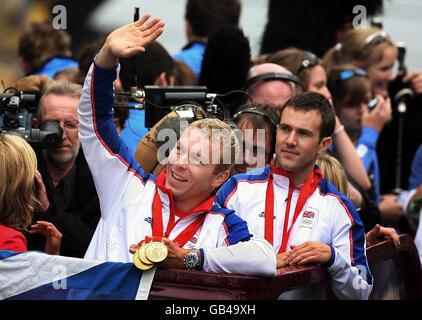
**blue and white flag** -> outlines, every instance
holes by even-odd
[[[138,270],[132,263],[105,262],[46,254],[38,251],[16,252],[0,250],[0,299],[71,300],[102,300],[107,299],[118,300],[147,299],[155,272],[156,266],[147,271]]]

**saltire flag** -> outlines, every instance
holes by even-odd
[[[131,300],[136,299],[147,300],[149,293],[156,267],[146,271],[142,271],[135,267],[132,263],[106,262],[47,254],[39,251],[15,252],[0,249],[0,299],[41,300]]]

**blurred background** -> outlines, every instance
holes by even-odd
[[[166,22],[165,32],[158,40],[171,54],[178,52],[187,42],[185,34],[184,23],[185,0],[121,0],[117,1],[107,0],[70,0],[66,1],[50,0],[1,0],[0,21],[0,78],[6,87],[24,75],[17,62],[17,47],[20,34],[24,27],[33,21],[53,20],[52,8],[56,5],[62,4],[67,10],[67,30],[72,38],[72,50],[74,57],[78,58],[78,50],[84,45],[101,37],[117,27],[133,21],[133,7],[140,7],[141,14],[148,12],[160,17]],[[376,15],[382,19],[383,28],[392,38],[396,42],[400,41],[405,43],[407,50],[405,61],[409,70],[422,70],[422,43],[420,39],[420,32],[422,28],[422,0],[383,0],[382,5],[382,12]],[[242,10],[240,26],[249,39],[253,57],[258,57],[260,50],[261,39],[267,22],[268,0],[242,0]]]

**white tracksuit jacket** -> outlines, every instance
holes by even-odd
[[[349,200],[323,177],[314,192],[309,196],[292,228],[286,250],[289,250],[291,244],[297,245],[307,241],[314,241],[327,244],[332,248],[333,258],[327,265],[327,269],[331,277],[332,290],[339,299],[367,299],[372,289],[373,279],[367,264],[366,253],[366,242],[363,225],[357,211]],[[244,219],[252,232],[264,237],[266,193],[270,169],[273,175],[274,195],[274,234],[273,245],[276,252],[278,252],[282,241],[282,233],[289,187],[289,172],[270,166],[265,168],[257,169],[246,174],[239,174],[234,176],[224,184],[217,194],[215,201],[222,207],[235,210],[237,215]],[[315,295],[304,290],[300,290],[285,295],[286,298],[319,298],[325,293],[323,289],[314,291]],[[299,189],[294,189],[292,196],[288,227],[292,225],[295,206],[299,195]],[[316,165],[316,169],[322,177],[322,173]]]
[[[104,69],[94,64],[91,67],[85,80],[81,99],[78,107],[79,121],[79,137],[96,186],[100,202],[102,216],[86,253],[85,258],[109,261],[133,262],[133,255],[129,253],[129,246],[138,242],[148,236],[152,236],[152,206],[154,195],[158,191],[162,202],[163,220],[164,231],[168,223],[171,204],[170,195],[158,184],[160,176],[146,175],[130,153],[127,146],[120,139],[113,122],[113,82],[118,74],[118,68]],[[272,246],[262,238],[250,234],[246,223],[229,210],[213,206],[212,196],[209,200],[209,211],[202,226],[192,238],[184,245],[185,249],[193,247],[200,249],[203,260],[202,271],[221,272],[251,275],[274,276],[276,269],[276,258]],[[197,212],[181,218],[169,235],[169,239],[174,239],[184,229],[203,211],[199,205]]]

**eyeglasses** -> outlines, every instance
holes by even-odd
[[[364,70],[360,69],[355,69],[357,70],[345,70],[341,72],[337,79],[339,81],[345,81],[352,78],[357,76],[368,77],[366,72]]]
[[[313,67],[318,64],[318,59],[316,55],[311,52],[308,52],[304,57],[297,71],[297,73],[298,73],[307,68],[309,68]]]

